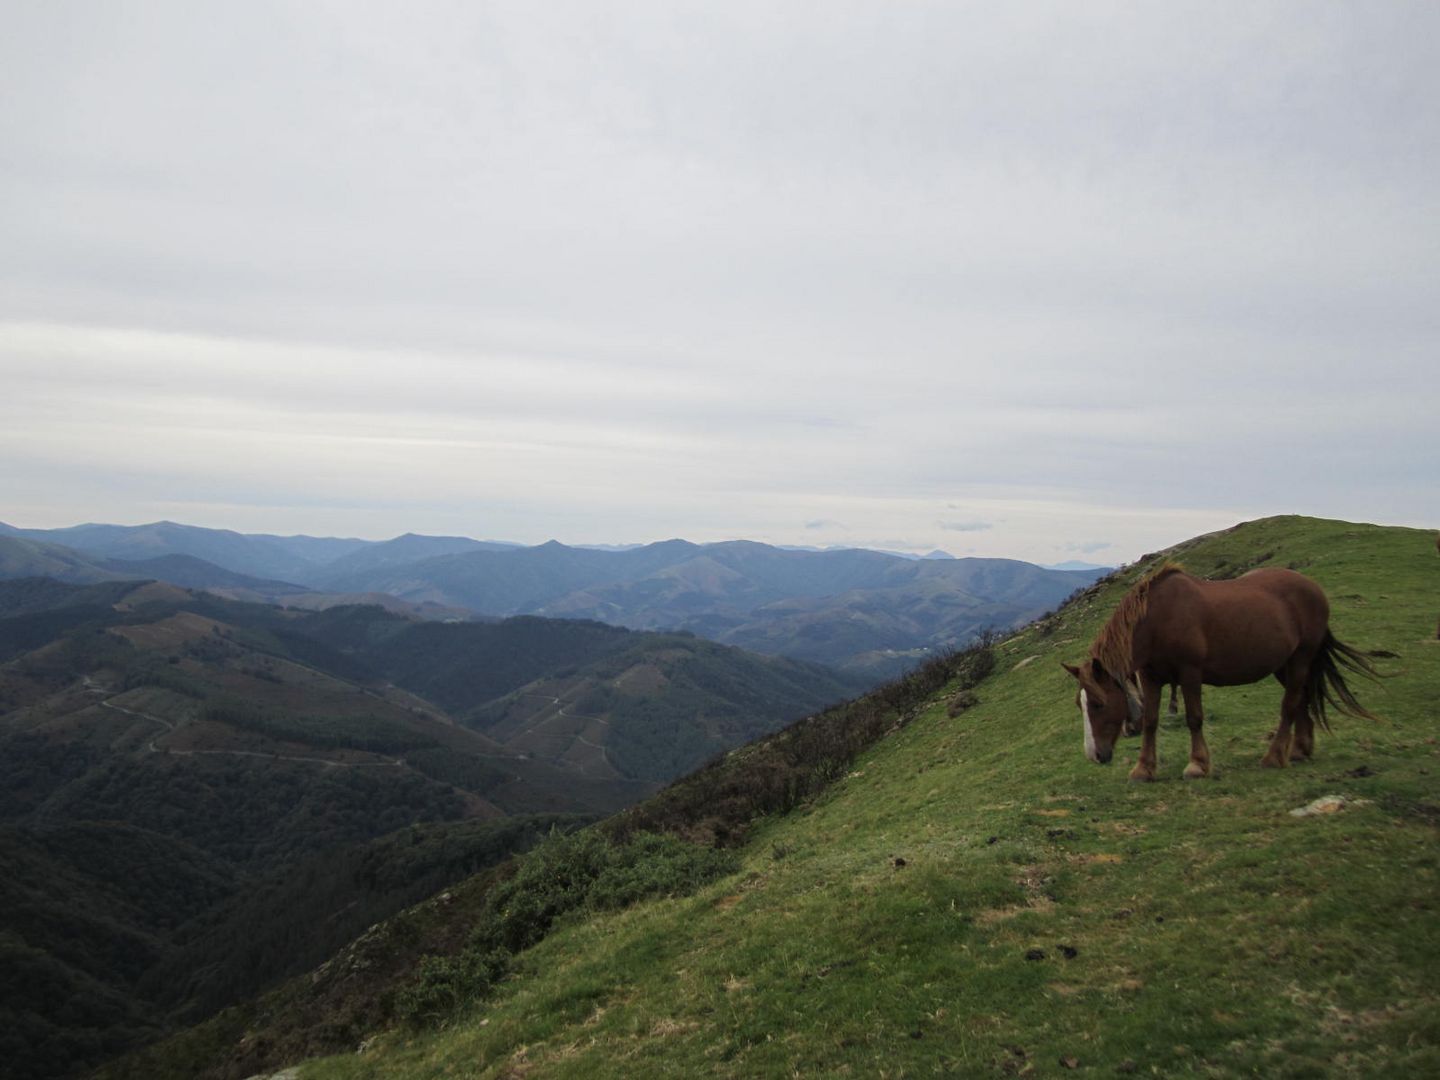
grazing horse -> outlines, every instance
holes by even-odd
[[[1211,759],[1202,732],[1201,684],[1223,686],[1253,683],[1273,674],[1285,687],[1280,723],[1260,764],[1275,768],[1313,756],[1315,722],[1328,729],[1327,704],[1344,713],[1375,719],[1354,697],[1339,667],[1374,678],[1376,670],[1362,653],[1338,641],[1329,630],[1329,604],[1321,587],[1297,572],[1275,568],[1258,569],[1232,580],[1206,581],[1169,562],[1131,587],[1091,646],[1089,658],[1079,665],[1062,664],[1078,683],[1087,757],[1099,764],[1109,763],[1121,729],[1141,721],[1142,747],[1130,780],[1149,781],[1156,779],[1156,738],[1161,695],[1165,685],[1180,685],[1191,739],[1190,759],[1183,775],[1190,780],[1211,774]]]

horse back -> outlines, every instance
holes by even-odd
[[[1181,670],[1199,668],[1204,682],[1214,685],[1234,685],[1256,681],[1280,670],[1298,652],[1319,649],[1328,626],[1328,602],[1317,584],[1297,572],[1276,568],[1264,568],[1230,580],[1208,581],[1183,574],[1158,582],[1146,615],[1146,642],[1153,668],[1178,677]]]

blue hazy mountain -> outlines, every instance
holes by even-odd
[[[495,618],[522,614],[590,619],[639,630],[685,630],[713,640],[775,655],[805,658],[873,679],[894,675],[932,652],[967,641],[983,627],[1005,628],[1050,610],[1105,569],[1088,565],[1051,569],[1016,560],[953,558],[940,550],[922,556],[862,549],[792,549],[742,540],[699,545],[679,538],[646,545],[570,546],[554,541],[530,547],[458,536],[425,536],[413,532],[386,541],[242,534],[165,522],[136,526],[86,524],[65,529],[27,530],[7,526],[8,538],[72,548],[74,565],[60,567],[67,580],[102,581],[122,559],[133,572],[150,560],[180,555],[271,584],[289,582],[322,592],[310,606],[328,606],[323,597],[384,596],[431,607],[442,618],[459,611]],[[183,576],[177,566],[148,562],[157,577],[191,587],[226,589],[238,597],[241,585],[205,581],[197,566]],[[280,600],[280,593],[260,590],[253,595],[268,600]]]

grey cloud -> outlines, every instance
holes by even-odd
[[[1281,509],[1416,524],[1440,518],[1435,281],[1440,278],[1440,73],[1424,44],[1440,37],[1435,5],[1096,7],[1055,2],[1002,6],[833,3],[822,21],[791,5],[582,4],[197,5],[177,1],[131,6],[16,5],[1,40],[0,313],[0,502],[59,523],[190,505],[210,523],[262,530],[470,531],[525,539],[751,535],[801,541],[810,521],[846,522],[852,536],[904,533],[926,550],[967,524],[985,553],[1047,557],[1063,535],[1104,535],[1129,556],[1210,527]]]
[[[987,531],[993,529],[993,523],[977,520],[970,520],[966,521],[939,521],[935,524],[942,530],[956,532],[972,532]]]

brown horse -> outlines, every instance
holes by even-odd
[[[1156,738],[1161,695],[1166,684],[1180,685],[1191,739],[1190,759],[1183,776],[1192,779],[1210,775],[1211,759],[1202,732],[1201,684],[1221,686],[1249,684],[1273,675],[1285,686],[1280,723],[1260,764],[1277,768],[1313,756],[1315,722],[1328,729],[1327,704],[1347,714],[1371,718],[1346,685],[1340,667],[1374,678],[1376,672],[1366,656],[1337,640],[1329,630],[1329,604],[1321,587],[1297,572],[1275,568],[1258,569],[1234,580],[1208,581],[1192,576],[1169,562],[1131,587],[1091,646],[1089,658],[1079,665],[1062,664],[1078,683],[1087,758],[1108,764],[1121,729],[1141,721],[1142,747],[1130,779],[1145,782],[1156,779]]]

